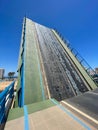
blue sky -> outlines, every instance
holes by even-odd
[[[98,67],[98,15],[98,0],[0,0],[0,68],[5,68],[6,74],[10,71],[15,71],[15,73],[17,69],[19,50],[20,42],[22,26],[23,18],[26,12],[27,17],[33,20],[34,21],[44,25],[51,28],[56,28],[64,37],[68,39],[71,44],[84,58],[89,63],[92,68]]]

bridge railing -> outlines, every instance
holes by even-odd
[[[12,104],[10,104],[12,99],[14,96],[14,85],[15,81],[13,81],[9,86],[4,89],[6,90],[3,90],[0,94],[0,124],[4,123],[6,118],[7,113],[9,109],[9,106]]]
[[[86,61],[79,53],[76,49],[72,47],[68,40],[65,40],[63,36],[62,38],[62,35],[55,29],[54,29],[64,42],[71,51],[73,54],[84,68],[87,72],[90,76],[91,75],[96,73],[95,72],[92,68]],[[91,73],[92,73],[93,74],[91,74]]]
[[[56,32],[67,46],[76,58],[78,61],[82,66],[91,78],[95,83],[98,87],[98,81],[97,81],[93,79],[93,75],[95,75],[96,74],[94,70],[93,68],[92,70],[92,68],[86,61],[79,53],[75,48],[74,49],[66,38],[65,40],[63,36],[62,38],[62,35],[55,29],[54,29]]]

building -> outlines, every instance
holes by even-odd
[[[2,68],[0,68],[0,79],[3,79],[5,70]]]
[[[95,73],[98,74],[98,68],[95,68]]]

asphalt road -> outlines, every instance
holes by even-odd
[[[86,93],[80,96],[78,96],[67,100],[65,101],[69,103],[73,106],[74,106],[88,115],[92,117],[97,120],[98,120],[98,88],[93,91],[86,92]]]
[[[38,36],[39,44],[40,49],[42,57],[45,70],[47,79],[50,92],[52,98],[54,98],[60,101],[63,99],[69,98],[74,96],[76,95],[80,95],[80,94],[85,92],[88,91],[88,90],[83,81],[80,77],[76,70],[68,58],[65,51],[58,41],[54,35],[51,30],[41,25],[37,24],[35,24]]]

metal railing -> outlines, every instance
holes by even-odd
[[[14,85],[15,81],[13,81],[9,86],[4,89],[6,90],[3,90],[0,94],[0,124],[4,123],[6,120],[6,116],[9,109],[11,105],[11,102],[14,96]]]
[[[95,83],[98,87],[98,82],[97,84],[96,80],[93,79],[93,75],[95,75],[96,74],[94,70],[86,61],[79,53],[76,49],[72,47],[72,46],[69,42],[68,40],[64,39],[64,37],[62,37],[62,35],[55,29],[54,28],[55,31],[60,37],[66,45],[70,50],[74,56],[75,56],[78,61],[82,66],[91,78]]]
[[[95,72],[92,68],[86,61],[79,53],[76,49],[72,47],[72,46],[69,42],[69,41],[64,39],[64,37],[62,37],[62,35],[55,29],[56,32],[61,38],[70,50],[77,59],[87,72],[90,76],[92,74],[89,72],[93,72],[91,73],[95,74]]]

